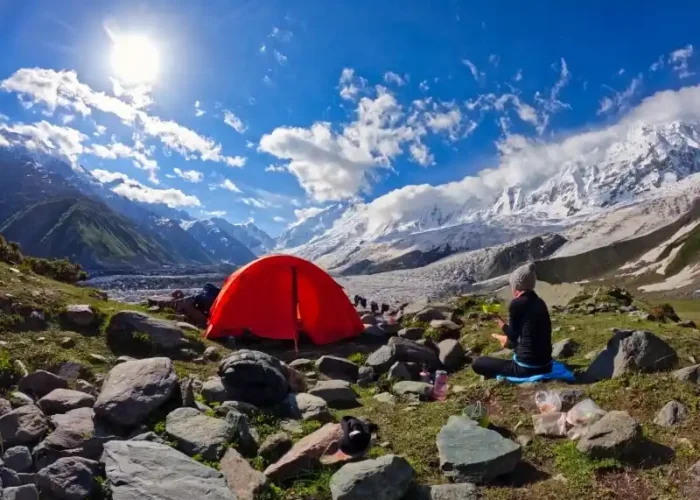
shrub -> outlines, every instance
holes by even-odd
[[[23,256],[21,252],[19,244],[15,242],[7,242],[4,237],[0,235],[0,261],[2,261],[11,264],[19,264],[22,262]]]
[[[4,350],[0,350],[0,387],[6,388],[10,386],[14,383],[17,376],[17,370],[8,352]]]
[[[367,359],[367,355],[364,354],[359,352],[357,352],[347,357],[348,360],[358,365],[364,365]]]
[[[69,283],[75,283],[87,279],[87,274],[79,264],[74,264],[66,259],[60,259],[52,260],[30,257],[25,257],[22,263],[22,267],[37,274],[59,281]]]

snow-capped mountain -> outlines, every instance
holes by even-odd
[[[504,187],[499,194],[474,197],[471,178],[439,188],[428,187],[436,192],[435,201],[417,203],[416,192],[426,186],[411,186],[383,196],[369,203],[350,206],[321,234],[310,232],[311,240],[290,250],[328,268],[349,274],[421,266],[455,252],[483,248],[548,232],[557,232],[598,219],[641,200],[662,197],[680,184],[694,186],[700,182],[696,175],[700,170],[700,124],[693,122],[673,122],[661,125],[633,125],[622,135],[611,135],[609,139],[566,145],[574,150],[558,156],[556,151],[538,162],[539,172],[527,174],[527,182],[512,182],[506,176],[501,183]],[[292,247],[302,239],[288,238],[287,246]],[[401,196],[403,203],[396,203]]]
[[[212,221],[246,246],[255,254],[259,256],[269,253],[275,248],[275,240],[262,230],[256,226],[253,222],[249,222],[237,224],[232,224],[225,220],[215,217]]]
[[[255,254],[245,245],[230,234],[227,230],[225,224],[231,225],[227,222],[222,220],[211,219],[202,221],[182,221],[180,225],[188,233],[193,237],[207,250],[219,260],[235,265],[244,265],[256,259]]]
[[[317,237],[322,235],[331,228],[338,218],[341,217],[348,208],[348,204],[342,203],[338,203],[306,214],[297,221],[289,226],[277,239],[277,248],[281,250],[294,248],[309,243]]]

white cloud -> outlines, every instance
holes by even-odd
[[[265,169],[266,172],[284,172],[288,171],[286,166],[270,164]]]
[[[95,132],[92,134],[97,137],[98,137],[106,133],[106,129],[107,130],[105,126],[95,124]]]
[[[152,105],[154,101],[151,96],[152,88],[149,84],[126,85],[118,80],[110,77],[113,85],[113,92],[116,97],[122,97],[136,109],[144,109]]]
[[[500,56],[497,54],[490,54],[489,57],[489,61],[494,67],[498,67],[498,66],[500,62]]]
[[[518,116],[521,120],[532,125],[539,130],[542,125],[541,121],[536,109],[528,104],[522,101],[518,95],[508,93],[498,96],[492,93],[479,95],[476,99],[469,100],[465,104],[468,110],[479,110],[483,112],[494,110],[500,112],[506,111],[506,106],[510,104]]]
[[[83,142],[89,139],[86,135],[76,129],[54,125],[46,121],[42,121],[31,124],[16,123],[11,125],[0,123],[0,136],[4,132],[10,135],[3,138],[5,142],[21,144],[28,148],[51,154],[58,154],[67,158],[74,164],[77,160],[78,156],[84,152]]]
[[[125,174],[98,169],[91,172],[94,177],[104,184],[116,183],[110,186],[111,190],[118,194],[126,197],[132,200],[152,204],[165,204],[171,208],[186,207],[198,207],[202,205],[196,196],[188,195],[177,189],[156,189],[148,187],[130,178]]]
[[[356,77],[353,68],[343,68],[339,81],[340,94],[341,98],[352,101],[356,100],[361,92],[365,92],[367,87],[367,80],[361,77]]]
[[[62,116],[61,121],[64,125],[66,125],[70,123],[75,120],[75,115],[69,114]]]
[[[454,103],[447,103],[443,105],[444,110],[440,111],[426,112],[426,126],[435,133],[444,132],[448,132],[450,139],[456,141],[459,137],[458,133],[461,125],[462,115],[458,106]],[[437,105],[434,109],[440,109]]]
[[[244,166],[246,164],[247,160],[245,157],[237,156],[233,157],[226,157],[225,162],[228,166],[233,167],[240,168]]]
[[[655,72],[663,68],[665,64],[663,56],[659,56],[658,60],[651,64],[649,70],[653,72]]]
[[[150,152],[144,148],[140,141],[136,141],[134,148],[119,142],[113,142],[107,145],[95,144],[85,149],[85,154],[90,154],[104,159],[131,158],[135,167],[149,171],[149,180],[155,184],[159,183],[156,174],[159,167],[156,161],[149,157]]]
[[[274,56],[277,61],[280,65],[285,65],[288,59],[287,56],[286,56],[277,50],[274,51]]]
[[[263,83],[267,84],[268,85],[272,84],[272,81],[268,74],[263,77]]]
[[[693,55],[693,45],[689,44],[683,48],[672,51],[669,57],[669,63],[681,79],[689,77],[696,74],[688,70],[688,61]]]
[[[482,82],[485,76],[484,72],[480,72],[476,66],[471,60],[467,59],[462,59],[462,63],[468,67],[474,79],[478,82]]]
[[[173,170],[176,175],[186,181],[193,183],[200,183],[203,179],[203,173],[195,170],[186,170],[184,171],[178,168],[174,168]]]
[[[605,97],[600,101],[600,105],[597,114],[603,114],[616,111],[626,111],[629,107],[631,99],[635,96],[641,85],[644,76],[640,73],[637,77],[633,78],[628,87],[624,91],[620,92],[615,91],[613,97]]]
[[[256,146],[257,145],[253,142],[248,140],[247,142],[246,140],[246,148],[251,149],[255,148]]]
[[[262,44],[259,49],[259,52],[263,54],[266,53],[266,45],[264,44]]]
[[[542,134],[548,126],[551,115],[556,113],[564,109],[571,109],[570,105],[559,100],[559,95],[564,87],[569,83],[571,76],[565,59],[563,57],[560,59],[559,72],[559,78],[550,91],[548,96],[544,97],[539,91],[535,95],[535,100],[542,109],[539,126],[538,127],[538,133]],[[554,69],[557,66],[553,65]]]
[[[625,74],[625,70],[624,68],[620,68],[620,70],[618,70],[617,75],[620,76],[624,75]]]
[[[201,211],[202,214],[206,216],[218,218],[221,218],[227,215],[227,211]]]
[[[275,222],[280,223],[285,222],[285,219],[283,217],[279,216],[275,216],[271,219]]]
[[[201,108],[201,104],[199,100],[195,101],[195,115],[196,117],[200,117],[204,115],[205,113],[206,112],[202,109]]]
[[[274,38],[283,42],[288,42],[292,40],[293,36],[293,32],[288,30],[284,30],[274,26],[269,36],[270,38]]]
[[[247,126],[243,122],[241,119],[232,112],[228,110],[224,110],[224,123],[231,127],[237,132],[241,134],[247,130]]]
[[[241,193],[242,192],[233,182],[228,179],[224,179],[222,182],[215,186],[216,187],[233,192],[237,193]]]
[[[308,219],[315,216],[324,211],[324,208],[311,206],[313,207],[300,208],[294,210],[294,214],[297,220],[293,222],[289,226],[292,227],[298,225]]]
[[[262,209],[269,208],[270,206],[271,205],[263,200],[256,198],[249,197],[247,198],[240,198],[240,201],[249,206],[256,208]]]
[[[522,69],[519,69],[513,78],[513,81],[518,82],[522,80],[523,78],[523,73]]]
[[[393,72],[390,71],[385,73],[383,78],[385,82],[389,84],[392,83],[397,85],[398,86],[403,86],[406,84],[406,80],[399,75]]]
[[[433,155],[429,151],[427,147],[423,143],[416,141],[409,146],[409,151],[412,157],[419,165],[424,166],[430,166],[435,164]]]
[[[419,89],[424,92],[427,92],[430,88],[427,80],[423,80],[419,85]]]

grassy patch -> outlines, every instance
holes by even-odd
[[[554,461],[555,467],[558,472],[563,474],[567,481],[570,488],[578,493],[585,493],[590,486],[595,477],[595,473],[600,470],[622,467],[618,461],[612,459],[596,460],[591,459],[577,450],[575,442],[567,441],[553,446]]]
[[[205,460],[201,454],[196,454],[191,457],[191,458],[196,461],[206,466],[216,470],[220,470],[220,463],[219,461],[215,461]]]
[[[347,359],[352,362],[360,366],[364,365],[367,359],[367,354],[357,352],[348,356]]]

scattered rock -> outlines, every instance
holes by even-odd
[[[289,390],[295,393],[306,392],[307,388],[307,384],[306,377],[303,373],[293,368],[283,364],[284,372],[286,375],[289,386]]]
[[[5,399],[1,398],[0,399],[0,417],[12,411],[12,406],[10,402]]]
[[[224,417],[233,409],[248,416],[253,416],[256,414],[260,413],[260,409],[254,405],[248,403],[235,401],[226,401],[220,405],[216,409],[216,414],[221,417]]]
[[[448,320],[432,320],[430,323],[430,327],[437,332],[438,336],[438,341],[442,341],[446,339],[453,339],[458,340],[460,337],[461,327],[452,321]]]
[[[194,408],[179,408],[167,415],[165,431],[177,444],[179,450],[190,456],[201,455],[204,460],[213,461],[220,459],[225,451],[227,444],[234,435],[234,429],[226,420],[205,416]]]
[[[289,366],[297,370],[306,371],[313,369],[314,365],[314,361],[307,359],[303,358],[299,358],[288,363]]]
[[[19,478],[18,473],[8,468],[0,466],[0,483],[7,487],[14,487],[21,486],[21,481]]]
[[[343,436],[341,424],[329,423],[300,440],[278,461],[267,468],[264,473],[269,478],[277,482],[281,482],[296,476],[305,471],[312,470],[319,465],[321,457],[327,452],[331,454],[339,449],[339,443]]]
[[[39,494],[37,489],[34,484],[26,484],[21,486],[5,488],[2,493],[3,495],[3,500],[39,500]]]
[[[194,407],[195,399],[193,379],[190,377],[185,377],[180,379],[178,383],[179,385],[181,404],[182,407]]]
[[[205,381],[202,386],[201,394],[204,400],[208,403],[222,403],[229,399],[226,389],[223,384],[220,377],[214,376]]]
[[[20,379],[18,386],[19,390],[24,393],[31,394],[39,398],[43,397],[55,389],[68,389],[68,382],[63,378],[44,370],[38,370]]]
[[[533,439],[531,436],[524,435],[521,435],[517,436],[516,441],[522,448],[526,448],[527,447],[532,443]]]
[[[409,327],[401,329],[398,333],[398,336],[406,339],[416,341],[422,339],[424,335],[424,329],[417,327]]]
[[[378,401],[382,403],[384,403],[392,405],[396,404],[396,400],[395,396],[390,393],[386,392],[376,394],[373,398]]]
[[[286,453],[292,446],[292,439],[286,432],[277,432],[267,437],[259,447],[258,454],[269,463],[274,463]]]
[[[439,359],[440,361],[448,371],[455,371],[462,367],[465,363],[466,355],[463,347],[458,340],[452,339],[446,339],[438,344],[439,354]]]
[[[356,405],[358,396],[356,392],[351,388],[349,382],[341,380],[330,380],[318,382],[314,388],[309,390],[309,394],[319,397],[328,403],[330,407]]]
[[[359,368],[358,373],[358,377],[357,382],[360,387],[367,387],[376,380],[376,375],[374,369],[370,366],[364,366]]]
[[[461,483],[457,484],[446,484],[430,486],[417,486],[406,496],[412,500],[479,500],[481,497],[475,485],[470,483]]]
[[[214,346],[208,346],[204,351],[202,355],[203,358],[210,361],[215,361],[219,359],[219,354],[217,348]]]
[[[218,373],[231,399],[246,402],[260,406],[272,405],[281,402],[290,390],[287,378],[284,373],[284,368],[279,360],[262,352],[242,349],[224,359],[219,365]]]
[[[571,357],[575,354],[579,347],[578,343],[568,338],[567,338],[553,344],[552,349],[552,357],[554,358],[563,359]]]
[[[237,500],[257,500],[263,495],[268,486],[268,481],[266,476],[262,473],[252,468],[246,460],[234,448],[229,448],[223,457],[220,462],[220,469]]]
[[[411,374],[405,364],[397,361],[392,366],[389,370],[387,375],[387,379],[391,381],[408,381],[412,380]]]
[[[109,363],[109,359],[105,356],[98,354],[92,353],[88,355],[91,362],[99,364],[107,364]]]
[[[678,323],[679,326],[687,328],[696,328],[696,325],[694,321],[690,320],[683,320]]]
[[[5,452],[2,456],[2,462],[4,462],[4,466],[18,473],[23,473],[28,471],[32,468],[33,460],[29,449],[25,446],[16,446],[8,449]]]
[[[96,414],[116,424],[128,426],[134,426],[144,421],[150,413],[169,399],[177,385],[177,380],[172,361],[167,358],[161,357],[125,362],[112,368],[103,383],[102,390],[95,403],[94,408]]]
[[[695,383],[700,383],[700,364],[687,367],[674,371],[671,375],[676,379],[680,381],[690,382]]]
[[[29,445],[37,443],[43,435],[47,432],[48,428],[46,418],[38,407],[33,404],[22,406],[0,417],[0,441],[5,447],[9,447],[26,444]]]
[[[389,341],[389,346],[393,348],[395,361],[414,362],[422,366],[425,363],[431,371],[441,367],[437,351],[426,345],[422,345],[416,342],[400,337],[392,337]]]
[[[412,485],[415,478],[415,472],[408,462],[404,458],[394,455],[386,455],[376,459],[347,464],[340,468],[332,477],[330,483],[330,489],[333,500],[363,500],[367,499],[384,500],[401,500]]]
[[[69,457],[60,459],[39,471],[37,475],[38,487],[42,494],[57,500],[84,500],[88,499],[97,486],[93,476],[98,472],[99,464],[95,461],[77,457]]]
[[[690,415],[687,407],[681,403],[675,400],[672,400],[667,403],[657,414],[654,420],[654,424],[665,427],[672,427],[681,424]]]
[[[107,328],[107,343],[111,346],[117,346],[121,349],[137,348],[143,348],[144,338],[134,338],[134,333],[147,336],[147,342],[152,348],[169,351],[177,349],[185,344],[185,339],[182,331],[174,322],[152,317],[144,313],[133,311],[120,311],[112,317]]]
[[[221,473],[191,459],[184,454],[166,445],[145,441],[110,441],[104,445],[104,453],[101,460],[105,465],[106,476],[111,485],[113,500],[128,500],[142,498],[150,498],[162,500],[181,500],[186,499],[209,500],[236,500],[235,494],[229,489]]]
[[[285,401],[285,413],[291,418],[307,420],[316,420],[322,422],[327,422],[331,420],[331,415],[328,407],[328,403],[321,397],[307,393],[300,393],[298,394],[289,394]]]
[[[377,325],[369,324],[364,324],[365,328],[360,338],[364,342],[370,344],[380,343],[385,341],[387,335],[385,331]]]
[[[280,429],[291,434],[296,436],[304,433],[303,427],[299,421],[295,420],[284,420],[280,422]]]
[[[18,391],[12,391],[9,396],[11,402],[14,407],[18,407],[28,405],[34,405],[34,399],[28,395]]]
[[[640,424],[626,412],[620,411],[610,411],[598,421],[590,426],[587,435],[583,436],[577,445],[577,449],[593,458],[619,458],[635,449],[642,437]]]
[[[93,309],[90,305],[83,304],[79,305],[68,305],[61,314],[61,320],[70,328],[74,328],[78,330],[96,326],[98,318],[97,318]]]
[[[421,322],[428,323],[435,320],[445,320],[445,315],[442,310],[436,308],[428,307],[418,312],[415,316],[414,319]]]
[[[66,349],[73,348],[76,344],[75,340],[71,337],[65,337],[61,339],[60,343],[61,347],[66,348]]]
[[[225,419],[226,424],[231,428],[232,435],[236,440],[239,448],[241,452],[247,455],[253,456],[257,453],[258,445],[256,438],[252,434],[246,415],[234,409],[231,409],[226,416]]]
[[[37,406],[47,415],[52,415],[58,413],[65,413],[76,408],[91,407],[95,404],[95,397],[83,392],[67,389],[55,389],[48,394],[37,401]]]
[[[392,390],[395,395],[410,398],[416,398],[424,401],[430,399],[432,393],[433,387],[431,384],[413,381],[402,381],[393,385]]]
[[[384,345],[371,354],[366,361],[366,365],[372,368],[378,374],[386,373],[395,362],[394,349],[390,346]]]
[[[332,379],[336,379],[345,380],[354,383],[358,377],[358,366],[354,363],[344,358],[326,355],[319,358],[315,363],[315,367],[318,372]]]
[[[594,380],[602,380],[620,376],[632,372],[655,372],[665,370],[674,366],[678,359],[675,350],[664,341],[649,331],[618,331],[608,342],[606,349],[592,362],[586,373],[587,378]]]
[[[443,474],[456,482],[471,482],[479,484],[486,483],[499,476],[511,472],[521,460],[521,447],[516,443],[503,437],[494,431],[480,427],[477,423],[468,418],[459,416],[451,416],[446,425],[442,428],[437,437],[437,444],[440,460],[440,466]]]

